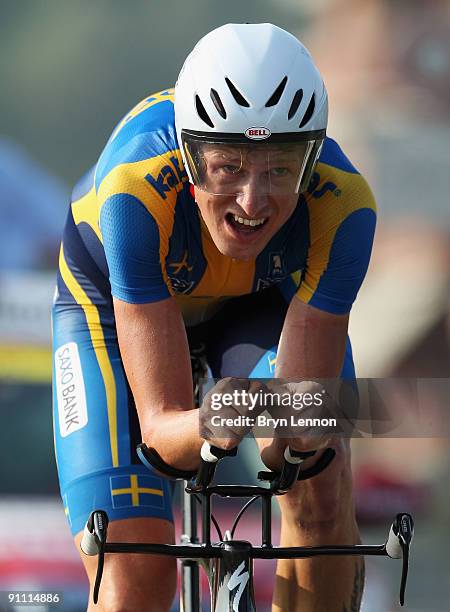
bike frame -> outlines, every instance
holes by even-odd
[[[202,523],[202,542],[188,543],[180,545],[118,543],[105,543],[103,553],[130,553],[157,554],[179,558],[186,562],[195,563],[196,567],[201,564],[207,574],[210,590],[212,612],[256,612],[256,607],[253,583],[253,559],[290,559],[309,558],[317,556],[356,555],[389,556],[386,543],[379,545],[358,545],[303,547],[276,547],[272,546],[271,527],[271,501],[274,494],[269,488],[254,486],[222,485],[209,486],[201,492],[190,484],[186,488],[186,494],[191,497],[195,495],[201,497]],[[261,546],[254,546],[249,541],[225,538],[215,543],[211,542],[211,524],[212,498],[215,495],[228,498],[259,497],[262,503],[261,521]],[[190,612],[201,609],[200,591],[190,591],[182,600],[181,612]],[[401,602],[403,598],[404,589],[402,585]]]
[[[247,541],[233,540],[217,543],[214,547],[217,555],[217,548],[221,548],[221,556],[212,557],[183,559],[181,565],[180,612],[201,612],[201,603],[199,562],[207,574],[211,597],[211,612],[230,610],[237,612],[242,599],[242,610],[256,611],[253,583],[253,558],[279,559],[284,558],[304,558],[322,554],[350,554],[387,555],[386,545],[374,546],[358,546],[337,547],[276,549],[276,554],[289,556],[274,556],[271,540],[271,501],[275,490],[258,487],[250,487],[223,485],[219,485],[202,490],[202,521],[203,551],[215,552],[211,549],[211,498],[214,494],[229,497],[241,497],[259,496],[262,503],[262,543],[258,553],[270,556],[257,556],[258,550]],[[197,503],[189,481],[185,479],[181,493],[182,513],[182,528],[181,543],[193,546],[199,545],[197,533]],[[191,362],[193,377],[194,402],[197,408],[201,403],[201,379],[206,376],[207,368],[203,346],[191,350]],[[323,470],[334,457],[329,453],[320,466],[318,471]],[[401,602],[404,596],[404,583],[407,579],[402,576]]]
[[[253,582],[253,559],[297,559],[317,556],[354,555],[376,555],[403,559],[399,604],[403,605],[409,561],[409,549],[413,533],[413,521],[411,516],[405,513],[397,515],[391,527],[387,541],[380,545],[359,545],[300,547],[273,547],[272,542],[272,496],[285,494],[297,480],[305,480],[321,472],[333,460],[335,453],[332,449],[327,449],[311,468],[300,471],[300,464],[307,457],[316,453],[294,451],[288,447],[285,449],[283,465],[280,472],[260,472],[257,477],[270,486],[212,485],[217,462],[224,456],[235,456],[238,448],[228,451],[212,447],[206,441],[203,446],[198,471],[189,472],[178,470],[165,464],[155,449],[148,448],[144,443],[137,446],[137,453],[144,465],[169,477],[184,481],[182,500],[182,528],[181,545],[121,543],[107,543],[108,518],[106,512],[99,510],[92,512],[86,524],[80,547],[86,555],[98,555],[97,573],[93,595],[96,604],[103,571],[105,553],[131,553],[154,554],[175,557],[182,560],[182,579],[180,603],[182,612],[200,612],[201,606],[199,575],[199,564],[206,570],[210,588],[212,612],[256,612]],[[229,498],[248,498],[261,500],[261,545],[255,546],[248,541],[232,539],[238,521],[251,501],[246,504],[238,515],[231,530],[213,544],[211,537],[212,509],[212,499],[214,495]],[[194,395],[197,406],[199,402],[199,381],[205,371],[198,355],[191,357],[193,364]],[[201,506],[202,525],[200,542],[197,533],[197,507],[199,502]]]
[[[271,489],[255,486],[221,485],[210,486],[200,493],[188,485],[185,491],[187,496],[202,495],[202,543],[199,550],[204,556],[200,558],[208,577],[211,599],[211,612],[235,611],[250,612],[256,611],[253,581],[253,559],[291,559],[306,558],[322,555],[373,555],[388,556],[385,545],[361,545],[309,547],[273,547],[271,530],[272,522],[272,498],[274,493]],[[226,539],[211,545],[211,529],[212,497],[215,495],[228,498],[247,498],[260,497],[262,506],[261,511],[261,546],[253,546],[250,542],[242,540]],[[189,607],[183,607],[183,612],[192,612]],[[185,599],[183,605],[189,605],[189,601]],[[196,601],[194,605],[199,606],[200,602]]]
[[[181,568],[180,610],[183,612],[200,612],[201,607],[200,600],[200,578],[198,561],[192,560],[182,560]],[[190,481],[184,480],[181,492],[181,505],[182,527],[181,544],[194,544],[198,543],[197,532],[197,503],[195,498],[186,491]],[[205,377],[207,373],[207,367],[205,355],[205,348],[202,344],[195,348],[191,347],[190,352],[191,366],[193,377],[193,389],[194,405],[199,408],[201,401],[201,379]]]

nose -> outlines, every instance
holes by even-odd
[[[257,178],[252,178],[244,185],[243,185],[240,191],[236,196],[236,201],[242,209],[248,218],[256,218],[258,214],[265,206],[267,199],[267,194],[262,192],[259,184]]]

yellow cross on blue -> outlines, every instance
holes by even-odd
[[[268,359],[270,372],[273,373],[275,369],[276,363],[276,357],[277,357],[276,353],[272,352],[271,352],[267,355]]]
[[[158,476],[131,474],[129,475],[122,475],[111,477],[110,482],[112,502],[114,508],[128,507],[147,506],[162,508],[164,507],[164,494],[162,485],[162,481]]]

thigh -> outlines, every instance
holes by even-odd
[[[106,511],[111,521],[134,518],[153,517],[172,522],[171,491],[169,481],[150,471],[140,463],[135,451],[136,444],[140,441],[140,429],[133,400],[120,358],[112,311],[106,307],[87,303],[82,306],[75,301],[71,304],[67,301],[63,304],[55,304],[53,312],[54,439],[61,493],[65,511],[73,536],[81,531],[91,511],[99,507]]]
[[[207,347],[207,358],[214,378],[234,377],[251,378],[273,378],[279,341],[290,300],[292,296],[284,282],[279,285],[253,294],[231,299],[225,306],[209,323]],[[348,337],[341,378],[354,379],[355,374],[350,341]]]

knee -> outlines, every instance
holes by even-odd
[[[280,505],[284,519],[294,519],[299,526],[323,532],[333,531],[344,521],[354,520],[354,505],[352,495],[352,482],[350,448],[348,440],[337,440],[330,446],[337,452],[331,463],[318,475],[308,480],[298,482],[293,489],[280,499]]]
[[[109,572],[106,563],[97,605],[93,605],[92,590],[90,596],[89,612],[134,612],[138,610],[149,612],[169,612],[176,590],[176,562],[172,559],[153,558],[150,564],[143,562],[138,569],[132,568],[118,576],[115,571]],[[145,566],[148,566],[148,571],[145,571]],[[153,563],[157,559],[157,566]]]
[[[81,555],[90,583],[89,612],[134,612],[138,610],[144,612],[169,612],[176,590],[176,560],[168,557],[142,554],[105,554],[104,568],[97,605],[93,604],[92,596],[97,568],[97,558]],[[124,519],[110,522],[108,540],[114,542],[141,542],[170,543],[174,541],[173,525],[164,519],[142,518]],[[78,549],[81,533],[74,538]]]

